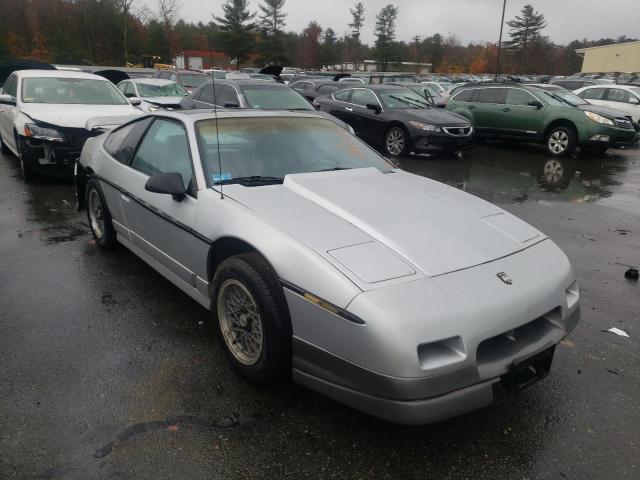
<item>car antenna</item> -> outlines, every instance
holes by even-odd
[[[215,86],[215,75],[212,74],[212,83],[214,106],[215,127],[216,131],[216,139],[218,159],[219,169],[219,178],[222,179],[222,173],[221,156],[219,136],[218,116],[217,111],[217,100]],[[224,199],[223,190],[223,184],[221,183],[219,184],[220,190],[220,199],[222,200]]]

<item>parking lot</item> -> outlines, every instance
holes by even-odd
[[[0,265],[1,359],[0,398],[3,408],[0,442],[1,478],[93,479],[98,478],[290,478],[579,479],[594,478],[631,479],[640,477],[640,347],[640,285],[623,278],[627,266],[640,264],[640,150],[612,150],[604,156],[585,153],[569,160],[547,158],[541,147],[481,146],[460,157],[411,157],[400,160],[403,169],[448,183],[501,206],[548,234],[570,256],[582,292],[582,322],[559,347],[550,377],[515,397],[498,390],[492,406],[436,425],[409,428],[385,423],[293,384],[266,389],[253,386],[236,376],[218,343],[207,312],[126,249],[107,254],[96,248],[83,214],[76,213],[73,183],[40,178],[30,185],[22,184],[14,157],[0,156]],[[612,326],[628,332],[629,339],[606,331]]]

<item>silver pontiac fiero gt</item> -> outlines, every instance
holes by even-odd
[[[422,424],[440,420],[490,404],[494,385],[500,383],[509,390],[519,390],[548,375],[555,347],[579,321],[579,291],[567,256],[543,233],[497,207],[454,188],[399,170],[347,131],[312,113],[241,111],[154,112],[87,141],[76,169],[79,206],[86,209],[96,244],[108,250],[120,242],[211,312],[230,361],[245,378],[263,384],[287,377],[357,409],[397,423]]]

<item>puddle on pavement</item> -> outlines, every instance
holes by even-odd
[[[515,148],[499,147],[480,147],[465,154],[463,158],[443,157],[433,159],[422,157],[402,158],[401,165],[405,170],[449,184],[494,203],[503,204],[517,204],[529,201],[553,201],[579,203],[592,203],[607,200],[607,204],[616,203],[611,201],[623,184],[628,188],[634,188],[634,177],[640,179],[640,150],[612,151],[604,156],[586,153],[568,159],[549,157],[534,147],[530,149],[519,146]],[[640,210],[640,193],[636,202]],[[640,192],[636,181],[636,192]]]
[[[48,245],[73,241],[87,233],[88,228],[76,211],[76,203],[74,186],[70,180],[63,180],[52,178],[39,178],[32,184],[23,186],[24,194],[28,196],[26,202],[29,209],[29,215],[28,220],[41,224],[39,230],[41,237]]]

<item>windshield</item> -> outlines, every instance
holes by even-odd
[[[295,91],[286,87],[250,86],[242,87],[242,91],[245,97],[247,103],[250,108],[259,109],[284,110],[314,110],[313,106],[302,96]]]
[[[430,106],[428,102],[421,96],[412,91],[400,89],[396,91],[380,92],[379,96],[384,106],[391,109],[425,108]]]
[[[110,81],[79,78],[60,78],[50,77],[48,78],[24,78],[22,86],[22,101],[26,103],[69,104],[112,105],[127,105],[128,103],[118,89]]]
[[[572,106],[589,105],[591,104],[580,97],[569,91],[563,90],[559,90],[557,91],[552,91],[551,93],[566,103]]]
[[[143,97],[161,97],[184,96],[188,95],[185,89],[176,83],[174,83],[159,85],[144,83],[137,83],[138,92]]]
[[[279,183],[288,174],[357,168],[373,167],[385,172],[395,168],[380,155],[331,121],[320,118],[278,117],[255,117],[219,118],[217,133],[215,119],[202,120],[196,123],[196,134],[204,170],[209,186],[221,183],[240,182],[242,178],[266,177]]]
[[[209,76],[205,74],[180,74],[180,80],[183,86],[191,88],[198,87],[203,84],[210,80]]]

